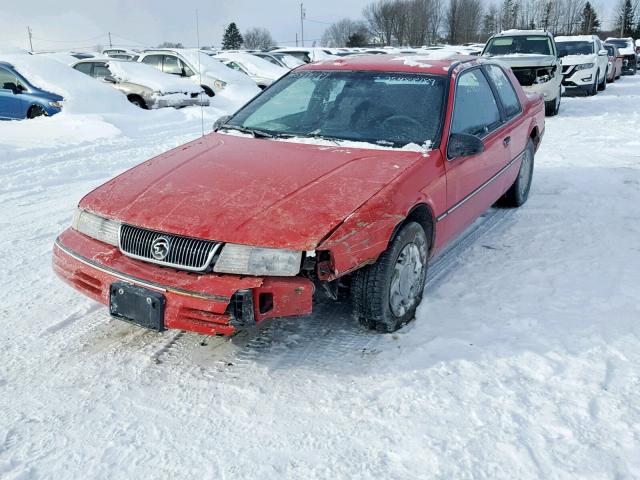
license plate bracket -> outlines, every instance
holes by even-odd
[[[113,317],[153,330],[161,332],[165,330],[164,322],[165,298],[161,293],[124,282],[116,282],[110,285],[109,305],[110,313]]]

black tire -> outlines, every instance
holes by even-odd
[[[130,95],[127,97],[130,102],[131,103],[137,106],[142,109],[148,109],[148,108],[144,100],[140,96],[136,95]]]
[[[594,80],[594,82],[589,89],[587,95],[589,96],[593,96],[597,95],[598,91],[598,82],[600,73],[598,69],[598,71],[596,77]]]
[[[29,109],[27,113],[27,118],[29,119],[33,119],[42,116],[46,115],[46,111],[44,109],[41,105],[32,105]]]
[[[426,279],[429,245],[429,241],[423,228],[419,223],[410,222],[402,226],[391,242],[388,247],[375,264],[362,268],[355,273],[352,281],[351,294],[354,316],[362,325],[382,333],[394,332],[414,318],[417,307],[421,299]],[[401,300],[406,292],[406,304]]]
[[[604,75],[602,83],[598,85],[598,90],[600,91],[604,91],[606,90],[607,84],[608,70],[607,70]]]
[[[215,95],[215,92],[209,87],[205,85],[201,85],[202,90],[203,89],[207,96],[212,97],[216,96]]]
[[[545,102],[545,115],[550,117],[558,114],[559,112],[561,102],[562,92],[561,87],[558,95],[554,101]]]
[[[519,172],[517,177],[514,182],[501,199],[500,205],[509,208],[516,208],[521,206],[527,201],[529,194],[533,176],[535,151],[533,142],[530,138],[527,143]]]

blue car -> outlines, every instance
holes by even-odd
[[[32,85],[30,82],[17,72],[13,66],[5,62],[0,62],[0,120],[6,120],[32,118],[44,115],[51,116],[61,111],[63,98],[59,95],[45,91]]]

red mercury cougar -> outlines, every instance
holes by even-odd
[[[52,266],[58,275],[76,289],[108,307],[112,316],[156,330],[181,329],[207,334],[227,334],[269,318],[310,314],[315,288],[333,297],[346,294],[352,299],[354,316],[365,327],[391,333],[413,318],[424,289],[428,262],[497,200],[505,207],[520,207],[528,198],[536,153],[544,133],[544,104],[541,96],[525,94],[508,66],[489,60],[466,57],[436,60],[421,56],[353,56],[304,66],[286,75],[231,116],[216,122],[214,132],[145,162],[102,185],[81,200],[71,226],[55,240]]]

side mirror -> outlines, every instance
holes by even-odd
[[[447,149],[448,155],[451,159],[462,157],[466,157],[478,154],[484,151],[484,142],[476,136],[468,134],[454,134],[456,133],[450,135]]]
[[[112,76],[108,75],[108,76],[103,77],[104,81],[111,83],[117,83],[116,79]]]
[[[220,129],[231,117],[230,115],[224,115],[216,120],[213,125],[213,131],[216,131]]]
[[[7,90],[11,90],[14,94],[18,94],[22,92],[22,88],[19,87],[16,83],[12,82],[7,82],[3,84],[3,89]]]
[[[608,56],[608,51],[605,49],[603,49],[598,52],[599,57],[600,56]]]

